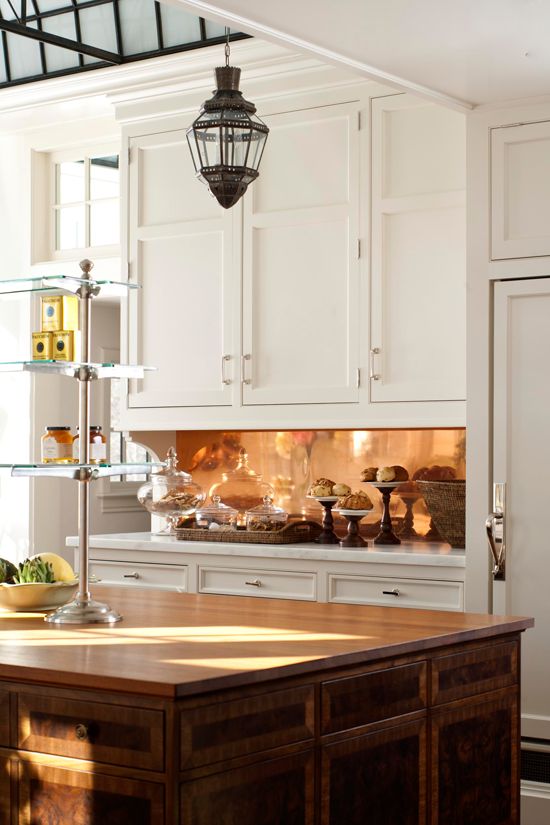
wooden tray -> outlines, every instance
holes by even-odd
[[[281,530],[264,532],[243,530],[231,531],[213,531],[201,528],[175,528],[174,533],[178,540],[185,541],[224,542],[250,544],[259,544],[278,545],[308,542],[312,542],[319,536],[322,531],[321,525],[313,521],[296,521],[286,524]]]

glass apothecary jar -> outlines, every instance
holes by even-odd
[[[178,526],[179,520],[194,514],[204,501],[206,496],[203,490],[192,478],[188,473],[177,470],[178,458],[175,450],[172,446],[168,451],[165,469],[151,476],[149,480],[138,489],[137,496],[139,502],[149,513],[164,517],[167,521],[167,532],[173,527]]]
[[[279,530],[285,525],[288,519],[288,515],[283,509],[273,506],[273,501],[270,495],[264,496],[262,504],[250,509],[246,513],[246,529],[249,531],[263,532]]]
[[[195,515],[197,527],[205,529],[215,530],[217,529],[232,530],[236,529],[238,511],[224,504],[218,495],[213,495],[211,505],[206,505],[197,510]]]
[[[246,511],[262,503],[265,496],[274,497],[274,491],[270,484],[264,481],[262,475],[255,472],[248,464],[248,455],[245,448],[241,448],[239,454],[239,461],[237,466],[234,470],[223,473],[222,480],[211,487],[209,494],[211,498],[218,496],[225,505],[234,509],[238,512],[238,525],[244,525]]]

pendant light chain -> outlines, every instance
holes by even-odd
[[[225,56],[226,64],[225,62],[226,67],[229,67],[230,61],[230,46],[229,39],[230,29],[229,27],[225,27],[226,44],[225,45]]]

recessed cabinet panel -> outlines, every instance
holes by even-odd
[[[243,404],[314,404],[358,401],[359,335],[358,184],[358,106],[346,104],[272,116],[267,122],[276,139],[269,149],[269,159],[244,204],[243,283]]]
[[[550,255],[550,228],[548,222],[548,214],[550,210],[550,122],[541,122],[506,128],[494,128],[491,133],[492,195],[492,259],[531,257]]]
[[[206,188],[197,182],[193,165],[184,130],[177,130],[140,139],[135,161],[138,167],[139,181],[139,225],[143,227],[160,226],[165,224],[190,220],[219,217],[219,207]]]
[[[265,119],[270,131],[267,147],[262,160],[259,179],[253,184],[252,191],[255,213],[331,205],[337,203],[347,203],[349,196],[349,183],[347,175],[343,173],[349,158],[349,124],[347,114],[341,115],[342,107],[328,107],[325,109],[316,109],[311,112],[301,112],[298,119],[295,113],[281,114]],[[339,113],[333,114],[335,108]]]
[[[465,399],[465,316],[466,294],[465,125],[464,116],[406,95],[392,95],[372,102],[372,249],[370,357],[370,401],[378,402],[430,401],[461,400]]]

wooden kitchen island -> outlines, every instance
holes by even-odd
[[[0,615],[0,824],[7,825],[343,825],[515,825],[519,816],[519,656],[521,631],[533,625],[531,619],[403,609],[184,594],[97,587],[98,595],[123,613],[125,621],[115,626],[57,627],[45,624],[40,615],[4,614]]]

